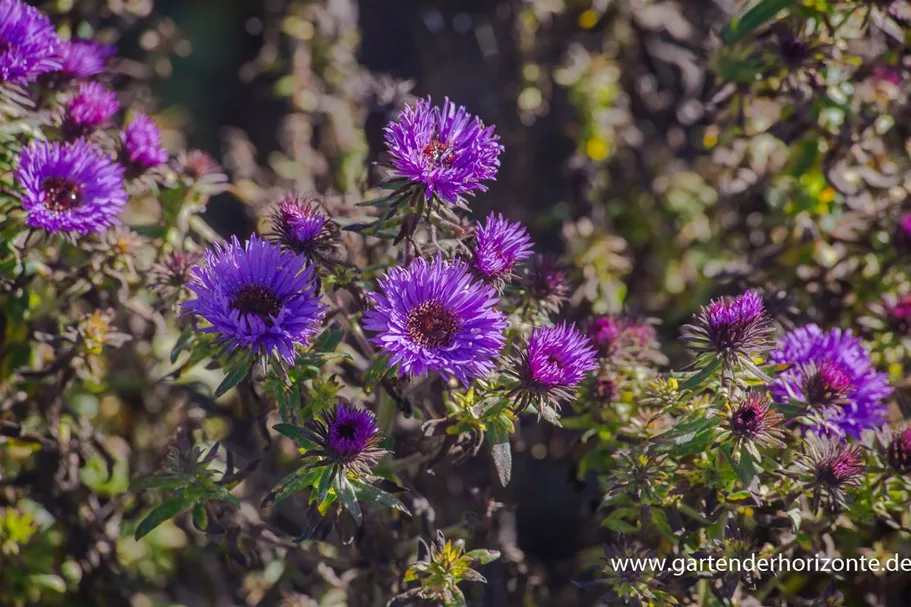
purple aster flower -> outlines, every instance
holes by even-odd
[[[813,323],[796,329],[785,335],[772,355],[773,362],[794,365],[790,369],[778,376],[770,388],[777,402],[795,401],[807,407],[809,415],[819,417],[817,429],[858,437],[862,430],[879,427],[885,422],[886,406],[882,401],[892,393],[885,374],[877,372],[872,366],[871,360],[860,339],[845,331],[836,328],[826,332]]]
[[[469,114],[464,107],[458,107],[446,99],[442,109],[431,104],[431,99],[420,99],[412,106],[406,106],[395,121],[385,127],[385,137],[395,176],[423,187],[427,200],[440,199],[450,204],[461,204],[463,197],[477,191],[487,191],[483,181],[495,179],[502,148],[492,126],[486,128],[480,119]]]
[[[127,201],[124,185],[123,168],[102,152],[92,147],[82,139],[71,143],[63,143],[35,140],[21,152],[15,177],[23,189],[22,204],[27,214],[26,225],[53,233],[66,232],[83,235],[100,231],[117,223],[117,218]]]
[[[339,402],[332,410],[322,412],[319,417],[309,419],[301,426],[281,424],[275,428],[299,442],[304,451],[302,457],[305,462],[305,469],[325,466],[330,468],[327,488],[332,485],[338,490],[337,479],[369,481],[372,476],[372,469],[389,451],[379,446],[382,436],[372,412]],[[268,506],[288,495],[288,478],[294,483],[300,476],[293,474],[273,488],[264,500],[263,507]],[[357,508],[353,513],[356,521],[361,517]],[[300,441],[300,437],[304,437],[306,441]]]
[[[286,248],[316,260],[327,261],[334,248],[339,236],[338,228],[320,208],[318,204],[296,193],[290,193],[281,200],[272,215],[273,236]]]
[[[590,320],[586,332],[590,340],[595,346],[602,357],[609,357],[615,350],[617,339],[621,335],[622,329],[620,322],[614,316],[600,316]]]
[[[866,458],[862,448],[858,445],[848,445],[844,440],[812,434],[807,437],[805,450],[796,463],[797,468],[804,473],[814,490],[813,501],[814,509],[818,509],[822,499],[828,500],[829,509],[834,511],[846,504],[845,489],[858,484],[866,469]]]
[[[407,268],[391,268],[379,282],[382,293],[370,293],[375,308],[364,315],[364,328],[378,333],[372,340],[391,357],[391,365],[398,365],[400,375],[421,376],[433,370],[467,384],[471,379],[485,377],[494,367],[494,361],[505,342],[503,332],[507,325],[504,314],[494,309],[494,305],[499,301],[493,288],[473,280],[467,265],[459,261],[445,261],[439,256],[432,261],[416,257]]]
[[[902,474],[907,474],[911,473],[911,428],[907,428],[902,431],[892,436],[886,447],[885,452],[887,462],[894,470]]]
[[[505,219],[502,214],[495,216],[492,212],[484,225],[478,224],[476,232],[476,239],[475,256],[473,266],[481,275],[488,279],[505,281],[512,278],[512,271],[518,263],[531,256],[532,242],[525,229],[519,222],[510,222]]]
[[[281,250],[278,244],[263,240],[254,235],[243,247],[234,236],[230,242],[218,245],[206,252],[206,265],[195,267],[190,288],[198,297],[183,304],[184,313],[203,317],[211,326],[203,328],[202,332],[218,334],[218,341],[227,344],[229,350],[243,347],[265,356],[276,355],[291,365],[295,360],[295,346],[306,345],[311,337],[318,332],[326,307],[320,304],[315,284],[313,269],[305,257]]]
[[[58,56],[60,42],[50,20],[37,9],[18,0],[0,0],[0,82],[15,84],[26,84],[35,80],[39,75],[59,69],[60,61]]]
[[[162,148],[160,131],[154,121],[146,115],[141,113],[136,113],[125,127],[121,135],[121,139],[123,146],[123,154],[126,160],[133,169],[139,173],[167,162],[169,156],[166,150]]]
[[[748,291],[736,297],[724,297],[711,301],[708,306],[703,306],[694,323],[683,327],[683,340],[687,348],[699,356],[719,357],[727,364],[738,364],[749,367],[755,373],[760,371],[751,363],[754,357],[768,350],[771,346],[770,339],[773,328],[764,307],[762,298],[755,291]]]
[[[61,42],[60,51],[62,63],[60,71],[63,75],[72,78],[88,78],[105,73],[107,61],[117,53],[114,46],[87,39],[77,39]]]
[[[110,120],[120,107],[115,93],[107,90],[100,82],[86,82],[79,85],[78,92],[68,104],[63,129],[68,139],[75,139],[100,126]]]
[[[326,447],[328,452],[338,461],[349,461],[355,458],[364,451],[378,430],[375,418],[371,412],[344,405],[340,403],[333,414],[326,416],[328,430]]]
[[[510,372],[518,382],[515,392],[521,405],[536,405],[540,415],[547,414],[550,420],[551,409],[555,410],[560,403],[571,399],[579,385],[588,373],[598,368],[597,354],[589,339],[573,325],[563,323],[552,327],[540,327],[533,330],[524,350],[515,361]]]

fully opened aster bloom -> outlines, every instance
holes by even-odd
[[[338,228],[320,208],[316,203],[296,193],[290,193],[281,200],[272,215],[273,236],[287,249],[305,255],[313,259],[326,260],[333,250],[338,237]]]
[[[370,293],[375,308],[364,315],[364,327],[378,334],[371,339],[391,357],[390,365],[398,365],[399,375],[419,376],[435,371],[466,384],[472,379],[486,376],[494,367],[494,361],[505,342],[503,331],[507,326],[504,314],[493,308],[498,301],[494,289],[473,279],[467,265],[459,261],[445,261],[439,256],[432,261],[417,257],[407,268],[390,268],[386,275],[378,281],[382,292]]]
[[[61,64],[58,56],[60,42],[50,20],[37,9],[19,0],[0,0],[0,82],[15,84],[26,84],[33,81],[40,75],[59,69]]]
[[[491,213],[485,224],[478,224],[476,232],[476,244],[474,254],[473,268],[483,277],[493,280],[509,280],[512,276],[512,271],[518,263],[530,257],[532,253],[532,242],[525,229],[519,222],[510,222],[505,219],[502,214],[498,215]]]
[[[305,257],[281,250],[279,245],[253,236],[243,247],[236,237],[207,251],[205,265],[196,267],[193,272],[194,279],[189,287],[198,297],[183,304],[184,313],[202,317],[212,325],[199,330],[219,335],[217,340],[227,345],[228,349],[245,348],[263,356],[276,355],[289,364],[295,361],[295,346],[306,345],[311,337],[318,332],[326,307],[320,304],[314,281],[314,272]]]
[[[589,339],[572,324],[563,323],[552,327],[539,327],[533,331],[523,351],[515,362],[513,374],[518,381],[516,392],[519,402],[524,405],[536,405],[540,414],[550,413],[545,409],[555,408],[562,402],[571,399],[579,385],[588,373],[598,368],[597,354]]]
[[[406,106],[395,121],[385,127],[385,137],[395,177],[423,187],[427,200],[439,199],[450,204],[461,204],[464,197],[478,191],[486,191],[486,186],[481,182],[495,179],[502,148],[492,126],[487,128],[478,117],[471,116],[464,107],[454,105],[447,97],[442,108],[432,105],[431,99],[420,99],[412,106]]]
[[[69,103],[63,127],[65,135],[71,139],[79,137],[109,121],[118,110],[120,106],[115,93],[106,89],[100,82],[87,82],[80,84],[77,93]]]
[[[736,297],[723,297],[712,301],[701,309],[694,323],[683,327],[683,340],[687,348],[701,357],[718,357],[727,364],[737,363],[755,368],[751,360],[771,348],[770,338],[773,328],[764,307],[762,298],[755,291],[748,291]]]
[[[166,150],[161,146],[161,133],[154,121],[146,115],[141,113],[136,113],[126,125],[121,135],[124,157],[132,167],[140,172],[160,165],[166,162],[169,156]]]
[[[100,231],[117,223],[117,218],[127,201],[124,185],[123,168],[99,150],[95,149],[82,140],[66,144],[36,140],[21,151],[16,179],[23,188],[22,205],[27,214],[26,225],[53,233],[73,233],[83,235]]]
[[[785,335],[772,355],[773,362],[793,364],[792,368],[779,375],[771,386],[771,390],[777,401],[784,403],[793,401],[807,408],[808,415],[818,422],[819,430],[857,437],[865,429],[877,428],[885,422],[886,406],[882,401],[892,393],[886,375],[873,369],[870,357],[860,340],[847,331],[836,328],[826,332],[813,323],[792,331]]]

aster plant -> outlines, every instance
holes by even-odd
[[[434,215],[450,224],[456,217],[452,209],[467,209],[467,196],[488,190],[485,182],[495,179],[500,163],[499,158],[502,148],[492,126],[488,127],[477,117],[469,113],[465,107],[456,105],[447,98],[442,107],[433,105],[428,97],[405,107],[396,119],[387,125],[384,131],[391,175],[385,187],[392,193],[368,204],[386,209],[384,218],[388,218],[400,208],[404,209],[404,217],[396,241],[411,237],[422,218],[431,221]]]
[[[26,214],[26,225],[49,233],[78,236],[100,231],[118,223],[118,217],[127,201],[124,185],[124,169],[111,158],[82,140],[69,143],[35,141],[22,151],[15,176],[23,191],[22,207]]]
[[[389,364],[398,370],[398,375],[421,376],[434,371],[467,385],[471,379],[485,377],[494,369],[496,358],[505,343],[505,315],[495,309],[498,299],[493,288],[475,280],[465,262],[445,260],[439,256],[430,261],[420,258],[416,259],[406,268],[392,268],[378,282],[381,291],[368,294],[374,306],[364,316],[364,329],[376,334],[371,339],[389,358]]]
[[[789,365],[789,369],[778,376],[770,389],[778,402],[795,404],[801,408],[807,423],[820,431],[856,437],[865,429],[875,429],[884,423],[886,410],[884,400],[893,392],[885,375],[874,368],[869,355],[861,341],[850,332],[835,328],[826,332],[814,323],[787,333],[781,340],[778,347],[771,355],[773,361]]]
[[[333,252],[338,244],[339,232],[338,226],[322,211],[317,203],[297,193],[291,192],[279,201],[271,216],[272,237],[286,249],[306,256],[314,262],[331,263]]]
[[[773,329],[761,298],[755,291],[748,291],[736,297],[724,297],[711,301],[708,306],[703,307],[693,323],[683,327],[683,340],[689,350],[697,356],[694,365],[704,370],[722,368],[728,371],[735,367],[745,367],[761,379],[768,379],[768,375],[757,367],[755,359],[765,354],[772,346],[771,337]]]
[[[61,43],[49,18],[37,9],[19,0],[1,0],[0,5],[0,39],[4,42],[0,50],[0,83],[16,85],[26,84],[35,80],[38,76],[57,70],[61,67],[59,52]]]
[[[408,97],[412,87],[359,65],[382,40],[374,19],[356,20],[356,0],[285,3],[262,16],[263,52],[240,73],[275,85],[278,138],[226,129],[223,162],[211,151],[180,149],[185,136],[134,106],[164,107],[153,95],[160,81],[200,44],[182,37],[192,29],[155,12],[155,3],[54,3],[48,16],[20,0],[0,0],[0,562],[0,605],[173,603],[200,596],[214,603],[395,605],[558,604],[698,605],[891,604],[897,578],[856,572],[777,572],[775,579],[752,572],[624,570],[616,558],[653,558],[689,565],[701,557],[809,558],[823,547],[830,556],[904,557],[911,520],[911,440],[907,429],[909,252],[907,128],[905,3],[753,1],[725,26],[718,11],[693,11],[694,0],[665,3],[664,43],[686,48],[683,87],[666,87],[659,46],[640,43],[656,8],[640,2],[571,4],[529,0],[517,11],[496,0],[449,28],[424,15],[433,35],[416,38],[416,56],[470,24],[484,59],[520,57],[521,77],[487,81],[506,148],[472,108]],[[482,587],[485,564],[505,554]],[[131,49],[126,62],[104,40]],[[186,121],[205,130],[205,118],[188,112]],[[454,94],[466,79],[440,79]],[[506,150],[512,170],[497,174]]]
[[[326,307],[319,302],[313,267],[304,256],[282,250],[279,245],[255,236],[242,245],[236,237],[207,251],[204,265],[195,267],[189,289],[197,296],[183,304],[183,312],[206,322],[198,331],[213,334],[225,353],[239,352],[240,356],[229,377],[236,377],[235,369],[249,368],[251,357],[272,357],[289,365],[294,365],[297,347],[306,345],[319,330]]]
[[[263,502],[264,506],[272,505],[305,488],[312,489],[311,498],[323,511],[335,502],[339,502],[359,526],[364,518],[359,502],[365,501],[400,510],[407,514],[409,510],[397,498],[373,483],[372,469],[389,451],[380,447],[381,436],[374,416],[370,411],[356,408],[339,402],[334,409],[322,413],[319,418],[309,420],[302,426],[286,423],[276,425],[275,429],[298,444],[304,466],[287,476],[271,490]]]

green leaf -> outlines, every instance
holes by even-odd
[[[317,504],[322,504],[327,498],[335,476],[338,474],[338,466],[325,466],[320,468],[319,468],[322,472],[317,489]]]
[[[397,498],[391,494],[369,483],[356,479],[350,481],[355,491],[358,500],[377,504],[381,506],[395,509],[410,515],[411,514],[407,507]]]
[[[475,549],[466,553],[465,556],[472,560],[484,565],[488,564],[500,558],[501,554],[498,550]]]
[[[214,398],[218,398],[239,384],[248,374],[252,365],[252,357],[249,353],[245,353],[236,360],[228,369],[225,377],[216,389],[213,395]]]
[[[315,352],[334,352],[343,339],[345,334],[341,328],[335,327],[324,331],[320,334],[313,344],[312,349]]]
[[[467,607],[467,602],[465,597],[461,590],[457,587],[453,586],[451,589],[452,596],[449,599],[444,601],[445,607]]]
[[[652,439],[655,442],[668,444],[675,448],[673,452],[679,454],[694,453],[711,443],[714,430],[720,422],[720,417],[702,417],[681,423],[670,430]],[[695,447],[696,451],[692,451]]]
[[[718,371],[722,365],[722,361],[720,358],[716,358],[707,365],[679,384],[679,390],[682,391],[691,390],[699,386]]]
[[[28,586],[35,588],[39,588],[43,590],[47,590],[59,593],[65,593],[67,589],[65,580],[58,575],[54,574],[36,573],[38,574],[31,574],[27,576]]]
[[[796,4],[798,0],[761,0],[742,15],[734,18],[722,31],[721,35],[724,42],[728,44],[738,42],[769,21],[781,11]]]
[[[337,477],[336,489],[340,500],[342,504],[350,513],[358,526],[362,524],[363,519],[361,509],[354,488],[349,481],[345,473],[339,473]]]
[[[190,506],[192,502],[186,495],[181,494],[167,500],[151,511],[147,517],[140,523],[135,532],[134,537],[137,541],[149,533],[165,521],[177,515]]]
[[[294,441],[306,449],[310,450],[318,448],[315,435],[309,429],[288,423],[280,423],[273,426],[275,430],[284,436]]]
[[[377,386],[390,369],[389,356],[379,355],[368,370],[364,379],[364,387],[368,392]]]
[[[208,526],[208,515],[203,504],[195,504],[192,510],[192,520],[195,527],[200,531],[205,532]]]
[[[488,441],[490,445],[491,453],[500,483],[505,487],[511,479],[512,459],[510,440],[509,434],[501,428],[497,426],[491,426],[488,433]]]
[[[310,487],[323,471],[323,469],[319,467],[308,469],[302,466],[301,468],[283,478],[276,486],[272,488],[263,501],[262,506],[267,507],[275,503],[282,501],[292,494]]]
[[[191,330],[188,330],[181,334],[171,352],[170,361],[173,365],[176,362],[180,355],[187,347],[193,339],[195,332]]]

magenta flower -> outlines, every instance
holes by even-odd
[[[279,245],[253,236],[244,246],[234,236],[230,242],[215,246],[205,253],[205,265],[195,267],[189,288],[198,297],[183,304],[184,313],[196,315],[210,324],[200,332],[217,334],[219,342],[226,344],[229,350],[244,348],[265,356],[276,355],[289,364],[295,364],[297,345],[306,345],[319,330],[326,308],[319,301],[313,269],[305,257],[282,250]]]
[[[0,0],[0,83],[25,84],[33,81],[40,75],[60,69],[59,47],[60,43],[55,30],[48,17],[35,8],[19,0]]]
[[[63,127],[64,131],[69,139],[77,138],[103,125],[110,120],[120,107],[114,92],[109,91],[101,84],[97,82],[86,82],[79,85],[78,92],[69,103],[67,107],[67,112]]]
[[[87,39],[77,39],[61,42],[60,52],[62,63],[60,70],[62,74],[71,78],[88,78],[105,73],[107,61],[117,53],[114,46]]]
[[[143,113],[136,113],[126,126],[121,134],[121,139],[125,158],[132,167],[139,172],[158,166],[166,162],[169,156],[166,150],[161,146],[161,133],[154,121]]]
[[[885,422],[886,404],[882,401],[892,394],[886,375],[874,369],[869,355],[860,340],[847,331],[836,328],[826,332],[814,324],[795,329],[784,336],[771,356],[774,362],[792,364],[791,368],[778,376],[770,388],[777,401],[782,403],[795,402],[806,408],[808,414],[820,416],[818,430],[857,437],[865,429],[877,428]]]
[[[423,187],[427,200],[438,199],[450,204],[462,204],[465,196],[488,189],[482,182],[495,179],[502,148],[492,126],[486,128],[479,118],[473,116],[463,107],[458,107],[446,99],[442,108],[431,105],[431,99],[420,99],[412,106],[407,106],[394,121],[385,127],[385,137],[395,177]]]
[[[375,308],[364,315],[364,328],[377,333],[371,340],[391,357],[390,365],[398,365],[398,375],[420,376],[435,371],[458,380],[467,385],[471,379],[484,377],[493,370],[495,360],[506,341],[503,332],[507,325],[504,315],[493,307],[499,301],[493,288],[473,280],[466,264],[458,261],[445,261],[439,256],[430,262],[418,257],[406,268],[393,267],[378,281],[381,292],[369,293]]]
[[[22,205],[27,214],[26,225],[54,233],[72,233],[82,235],[101,231],[119,222],[117,218],[128,200],[124,187],[123,168],[103,153],[81,140],[64,144],[39,140],[35,140],[21,152],[15,178],[23,188]]]
[[[532,242],[525,229],[519,222],[509,222],[502,215],[495,215],[491,213],[487,219],[486,224],[478,224],[476,232],[476,244],[474,254],[473,268],[481,275],[487,279],[504,281],[512,278],[512,271],[518,263],[530,257],[532,253]]]

